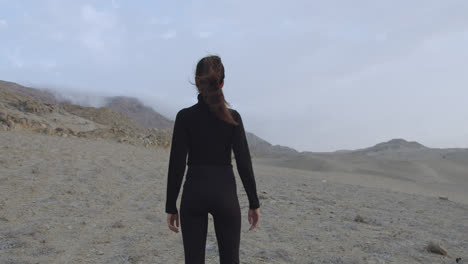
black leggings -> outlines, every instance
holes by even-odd
[[[185,259],[185,264],[201,264],[205,263],[205,252],[208,222],[208,212],[213,216],[215,232],[216,234],[220,259],[221,264],[230,264],[239,263],[239,252],[241,221],[241,213],[237,194],[235,176],[231,165],[220,166],[198,165],[193,165],[188,168],[182,194],[180,209],[180,217]]]

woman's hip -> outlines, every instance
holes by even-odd
[[[235,176],[232,166],[223,166],[200,165],[196,166],[192,166],[188,168],[183,188],[182,196],[184,200],[190,199],[194,202],[199,202],[199,203],[211,201],[215,199],[224,199],[222,200],[231,199],[237,199],[237,190]]]
[[[214,186],[223,187],[227,188],[233,185],[235,186],[235,176],[232,165],[228,164],[229,165],[192,165],[188,167],[185,179],[185,184],[192,184],[197,185],[198,188],[202,188],[209,189]]]

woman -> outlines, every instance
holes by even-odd
[[[249,204],[248,219],[251,226],[249,230],[255,229],[259,225],[260,212],[251,158],[241,116],[236,110],[228,108],[222,90],[224,83],[224,67],[221,60],[218,56],[207,56],[198,62],[195,74],[195,84],[198,90],[198,102],[192,106],[181,109],[176,116],[173,132],[168,172],[166,206],[167,220],[170,230],[178,232],[179,218],[176,202],[180,189],[186,165],[186,159],[188,155],[186,179],[184,183],[180,207],[180,217],[185,259],[185,263],[204,263],[208,220],[208,212],[213,217],[221,264],[228,263],[239,263],[239,249],[241,225],[241,215],[233,169],[231,162],[231,150],[233,150],[236,161],[237,169],[248,197]]]

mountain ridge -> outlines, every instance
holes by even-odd
[[[39,89],[25,86],[12,82],[0,80],[0,86],[8,89],[12,91],[35,99],[46,104],[59,105],[68,111],[84,118],[88,118],[93,115],[101,115],[101,121],[103,121],[105,108],[111,109],[124,115],[120,118],[127,121],[123,123],[132,123],[136,131],[140,131],[153,128],[160,129],[173,130],[174,121],[167,118],[153,109],[153,108],[142,103],[138,98],[125,96],[110,96],[104,98],[104,104],[101,111],[95,110],[101,108],[96,108],[92,109],[87,106],[75,104],[69,100],[59,96],[56,91],[49,89]],[[388,141],[375,144],[374,146],[351,150],[340,150],[328,152],[299,151],[291,147],[276,144],[274,145],[251,132],[246,131],[246,135],[249,146],[253,155],[269,156],[269,157],[313,155],[323,153],[334,154],[360,154],[372,156],[402,154],[415,153],[426,150],[465,150],[465,148],[429,148],[415,141],[408,141],[402,138],[393,138]]]
[[[54,90],[46,89],[38,89],[30,87],[26,87],[19,84],[0,80],[0,87],[3,87],[15,93],[24,95],[44,104],[48,104],[60,106],[59,108],[77,116],[94,121],[107,126],[116,125],[134,133],[145,133],[143,129],[161,129],[170,131],[173,129],[174,121],[167,118],[157,112],[152,108],[143,104],[139,99],[134,97],[120,96],[104,97],[104,106],[100,107],[92,107],[84,105],[75,104],[69,100],[65,100],[58,95]],[[249,146],[253,156],[263,156],[278,157],[284,155],[295,155],[299,153],[294,149],[286,146],[274,145],[259,137],[253,133],[246,131],[246,135]],[[119,117],[118,113],[124,115]]]

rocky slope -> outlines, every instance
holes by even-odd
[[[171,131],[167,129],[147,129],[140,126],[133,120],[123,115],[108,108],[101,108],[85,107],[70,105],[58,105],[49,103],[45,103],[23,93],[18,93],[4,87],[0,87],[0,130],[13,131],[27,131],[65,137],[78,137],[101,138],[136,145],[143,145],[147,147],[160,147],[167,148],[170,144]]]
[[[72,103],[68,101],[64,101],[60,99],[56,98],[56,96],[51,90],[41,89],[37,89],[23,86],[13,82],[11,82],[0,80],[0,87],[6,88],[16,93],[31,97],[41,102],[51,104]]]
[[[155,111],[152,108],[145,105],[135,98],[120,96],[106,98],[106,102],[105,106],[118,112],[125,114],[133,119],[142,126],[146,128],[173,128],[173,121],[168,119]]]
[[[280,157],[291,156],[291,157],[299,155],[300,153],[294,149],[289,147],[278,145],[272,145],[272,144],[250,132],[246,131],[246,136],[249,146],[249,148],[253,155],[257,156],[272,157]]]
[[[151,137],[151,141],[155,140],[162,141],[167,141],[174,126],[174,121],[168,119],[142,103],[136,98],[118,96],[105,98],[105,107],[97,108],[85,106],[73,105],[70,101],[56,96],[60,93],[49,90],[38,89],[27,87],[14,83],[0,80],[0,87],[7,88],[11,92],[20,96],[25,96],[29,101],[34,100],[36,104],[42,103],[47,104],[77,116],[109,127],[116,127],[111,131],[107,130],[95,131],[88,134],[94,136],[101,136],[105,138],[112,137],[112,131],[124,129],[128,132],[140,134],[141,138],[145,134],[155,134],[157,138]],[[252,156],[266,156],[271,157],[294,156],[300,154],[295,150],[285,146],[277,145],[273,145],[252,133],[246,130],[247,139]],[[118,140],[128,140],[133,141],[124,135],[125,133],[119,132]],[[150,132],[144,131],[149,128]]]

